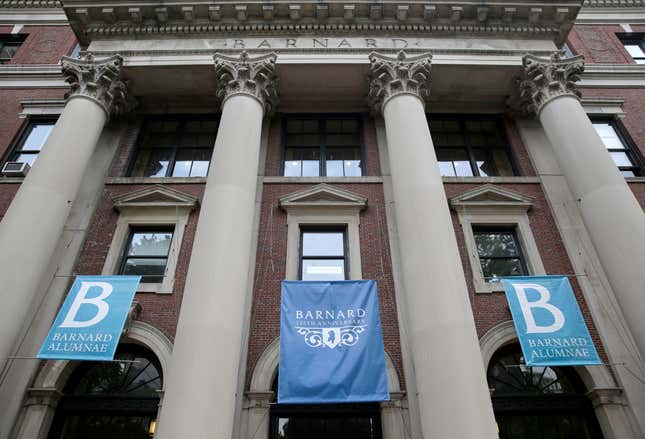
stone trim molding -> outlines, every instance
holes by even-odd
[[[423,102],[429,97],[431,81],[431,65],[432,55],[428,53],[408,57],[404,51],[400,51],[395,58],[374,52],[369,55],[370,62],[368,103],[374,114],[381,114],[388,100],[398,95],[409,94],[416,96]]]
[[[31,8],[61,8],[62,6],[60,0],[0,0],[0,8],[18,8],[22,9]]]
[[[61,60],[62,73],[65,77],[66,82],[70,84],[70,90],[66,95],[67,100],[79,97],[91,100],[103,108],[107,116],[124,114],[134,106],[127,96],[127,84],[122,78],[123,57],[116,55],[96,62],[92,55],[88,54],[84,59],[77,59],[64,56]]]
[[[245,95],[256,99],[263,107],[266,114],[271,114],[278,104],[277,85],[277,77],[275,73],[275,63],[278,55],[272,53],[252,58],[244,50],[239,57],[227,56],[217,52],[214,57],[215,65],[215,71],[218,81],[217,97],[221,100],[222,107],[227,98],[237,95]]]
[[[63,112],[65,105],[65,99],[27,99],[19,101],[23,110],[17,115],[21,118],[24,118],[38,116],[58,116]]]
[[[582,96],[574,83],[579,80],[584,70],[584,57],[580,55],[570,58],[563,58],[561,52],[555,52],[549,59],[541,58],[528,54],[523,57],[523,77],[519,84],[520,102],[521,110],[528,114],[538,115],[547,103],[561,96],[571,96],[578,99]]]
[[[623,108],[625,100],[621,97],[611,98],[605,98],[602,97],[598,98],[582,98],[581,102],[586,113],[593,116],[609,116],[615,118],[621,118],[625,116]]]
[[[345,210],[354,210],[359,211],[364,210],[367,206],[367,198],[361,195],[323,183],[312,187],[286,195],[279,199],[279,206],[286,211],[297,211],[309,208],[339,208]]]

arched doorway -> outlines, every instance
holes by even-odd
[[[602,435],[590,400],[585,395],[585,388],[583,382],[572,367],[526,367],[520,345],[515,343],[500,348],[492,357],[488,367],[487,376],[500,439],[602,439]]]
[[[269,439],[382,439],[380,409],[379,403],[361,403],[359,404],[300,404],[296,405],[276,404],[271,406],[270,414]],[[278,378],[276,374],[272,389],[277,396]]]
[[[127,362],[83,362],[72,373],[63,391],[64,395],[59,402],[48,439],[114,439],[149,439],[154,432],[159,402],[159,392],[162,388],[162,370],[158,360],[152,352],[139,345],[119,345],[115,358]]]

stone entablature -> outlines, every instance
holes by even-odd
[[[417,32],[486,34],[509,33],[547,35],[560,43],[571,26],[580,6],[578,1],[565,0],[552,4],[506,0],[496,3],[484,1],[479,3],[452,1],[430,4],[426,2],[400,2],[387,1],[376,3],[335,2],[317,3],[299,1],[270,4],[259,1],[239,3],[179,1],[169,4],[153,4],[139,0],[115,3],[97,3],[84,0],[65,0],[63,7],[82,43],[88,44],[93,39],[128,34],[161,34],[253,32],[263,34],[312,32]]]

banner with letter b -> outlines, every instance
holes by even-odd
[[[332,403],[371,402],[389,400],[387,376],[376,285],[376,281],[283,281],[282,288],[278,403]]]
[[[99,361],[112,360],[138,285],[140,281],[141,276],[77,276],[69,292],[39,353],[37,358],[48,359],[90,360]]]
[[[601,364],[601,362],[567,277],[563,276],[526,276],[522,277],[504,278],[502,280],[526,364],[530,366],[593,365]]]

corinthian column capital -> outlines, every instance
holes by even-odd
[[[69,98],[82,97],[93,101],[104,109],[107,115],[119,115],[132,109],[133,103],[129,98],[127,92],[127,84],[121,77],[123,61],[121,56],[117,55],[96,62],[90,53],[83,59],[78,59],[63,57],[61,61],[63,75],[71,88],[65,97]]]
[[[243,51],[239,58],[226,56],[218,53],[214,55],[215,65],[215,71],[218,79],[217,94],[222,103],[231,96],[241,94],[256,98],[265,109],[265,113],[269,114],[278,105],[277,88],[277,78],[275,71],[276,54],[272,53],[254,58],[250,58],[247,52]]]
[[[373,52],[369,56],[370,64],[368,102],[374,113],[379,114],[388,100],[395,96],[402,94],[411,94],[417,96],[423,101],[429,95],[431,80],[430,76],[432,55],[428,53],[415,56],[407,56],[404,51],[400,51],[396,57],[392,57]]]
[[[549,59],[528,55],[523,56],[523,76],[519,83],[520,106],[523,111],[530,114],[538,114],[547,103],[556,98],[566,95],[577,98],[581,96],[574,83],[579,80],[584,68],[583,56],[579,56],[563,59],[560,52],[555,52]]]

